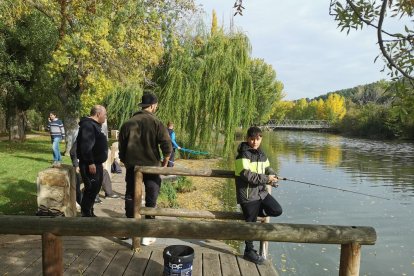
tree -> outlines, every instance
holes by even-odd
[[[238,32],[232,32],[226,33],[220,29],[213,33],[207,33],[205,24],[199,24],[196,30],[189,30],[185,36],[173,39],[171,51],[166,56],[156,76],[156,81],[159,86],[156,91],[160,98],[160,107],[159,116],[164,120],[174,120],[178,132],[183,137],[182,129],[188,135],[186,140],[190,146],[202,145],[204,149],[208,147],[217,147],[219,137],[224,139],[223,151],[228,152],[233,146],[235,127],[241,125],[245,126],[252,122],[255,100],[253,92],[252,78],[250,74],[250,44],[247,37],[243,34]]]
[[[26,113],[29,108],[34,106],[37,98],[37,91],[36,87],[44,69],[45,64],[49,62],[54,43],[58,37],[52,35],[52,31],[53,27],[50,21],[38,12],[34,12],[25,14],[15,21],[10,19],[0,23],[0,89],[1,91],[0,102],[6,115],[6,121],[9,132],[9,139],[16,139],[25,140]],[[1,15],[5,10],[0,9]]]
[[[337,94],[330,94],[325,102],[326,119],[330,121],[330,122],[335,123],[339,121],[345,116],[346,112],[345,103],[345,99],[341,96]]]
[[[402,18],[402,22],[412,21],[414,10],[414,5],[412,0],[385,0],[379,1],[381,5],[377,5],[375,1],[363,0],[356,1],[350,0],[331,0],[330,5],[330,14],[334,16],[341,30],[349,33],[351,29],[357,30],[366,27],[372,27],[376,29],[377,33],[377,40],[380,50],[380,55],[384,60],[390,72],[391,77],[396,77],[403,76],[412,81],[414,80],[413,74],[414,64],[413,48],[414,42],[413,38],[414,30],[406,25],[398,32],[392,32],[386,29],[385,21],[394,17]]]
[[[252,78],[254,98],[256,99],[255,106],[254,122],[259,123],[264,123],[268,121],[272,112],[272,107],[274,103],[281,100],[282,94],[283,84],[276,79],[276,73],[272,66],[268,64],[262,59],[253,59],[250,64],[250,74]]]
[[[106,95],[131,82],[139,82],[142,86],[151,79],[151,68],[157,65],[163,53],[163,46],[165,26],[174,24],[182,14],[192,9],[194,5],[192,0],[161,1],[109,0],[98,1],[92,0],[59,0],[29,1],[18,0],[0,2],[0,17],[10,24],[17,22],[24,17],[35,12],[39,13],[53,25],[52,32],[57,38],[57,42],[44,40],[53,46],[52,59],[48,64],[48,71],[53,83],[57,84],[56,92],[61,102],[66,105],[65,126],[70,132],[69,137],[73,136],[76,120],[81,113],[85,113],[90,109],[91,105],[102,102]]]

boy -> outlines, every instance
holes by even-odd
[[[250,127],[247,132],[247,136],[246,141],[241,143],[238,148],[238,154],[235,163],[235,174],[237,201],[240,205],[246,222],[257,222],[257,216],[263,217],[268,216],[276,217],[282,214],[282,209],[278,202],[267,192],[266,187],[267,184],[274,186],[278,179],[275,172],[271,167],[268,159],[260,147],[262,139],[262,133],[259,127]],[[256,264],[263,264],[264,258],[258,254],[253,245],[253,241],[245,241],[245,245],[244,258]]]

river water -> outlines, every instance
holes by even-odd
[[[325,133],[286,131],[265,132],[262,146],[269,158],[272,166],[278,171],[279,176],[389,198],[389,200],[286,181],[279,181],[279,188],[273,188],[272,193],[282,206],[284,212],[280,217],[270,219],[275,223],[325,224],[355,226],[370,226],[375,228],[377,233],[377,241],[375,245],[362,246],[360,275],[414,275],[414,143],[377,141],[349,138]],[[338,275],[339,267],[340,245],[280,243],[270,243],[269,253],[280,275]]]

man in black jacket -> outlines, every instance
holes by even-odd
[[[135,166],[161,166],[166,167],[172,151],[172,147],[171,140],[166,127],[162,123],[154,114],[158,106],[158,98],[153,94],[149,93],[142,96],[142,101],[139,105],[143,109],[137,112],[127,121],[122,126],[119,135],[119,152],[120,160],[125,164],[126,170],[126,182],[125,205],[126,216],[130,219],[134,217],[135,176],[134,169]],[[159,175],[151,174],[144,174],[143,179],[145,190],[145,207],[156,207],[157,200],[161,185],[161,179]],[[155,238],[143,238],[142,244],[148,245],[155,241]],[[161,156],[160,149],[163,155],[163,160],[161,164]],[[154,218],[147,215],[146,218]]]
[[[107,114],[105,107],[100,105],[96,105],[91,109],[90,116],[86,118],[82,118],[78,125],[80,126],[77,141],[77,156],[79,160],[79,168],[85,188],[81,203],[81,212],[83,217],[95,217],[93,210],[94,201],[102,186],[103,174],[103,163],[107,160],[108,154],[108,148],[107,139],[102,130],[101,124],[105,122]]]

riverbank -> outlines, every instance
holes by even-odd
[[[228,185],[227,179],[217,178],[194,177],[188,176],[187,178],[193,183],[194,191],[190,192],[177,194],[177,200],[180,208],[194,210],[204,210],[223,211],[223,206],[227,205],[223,201],[221,195],[225,185]],[[196,160],[192,159],[180,159],[176,160],[177,168],[186,168],[195,170],[208,169],[220,169],[220,159],[200,159]]]

